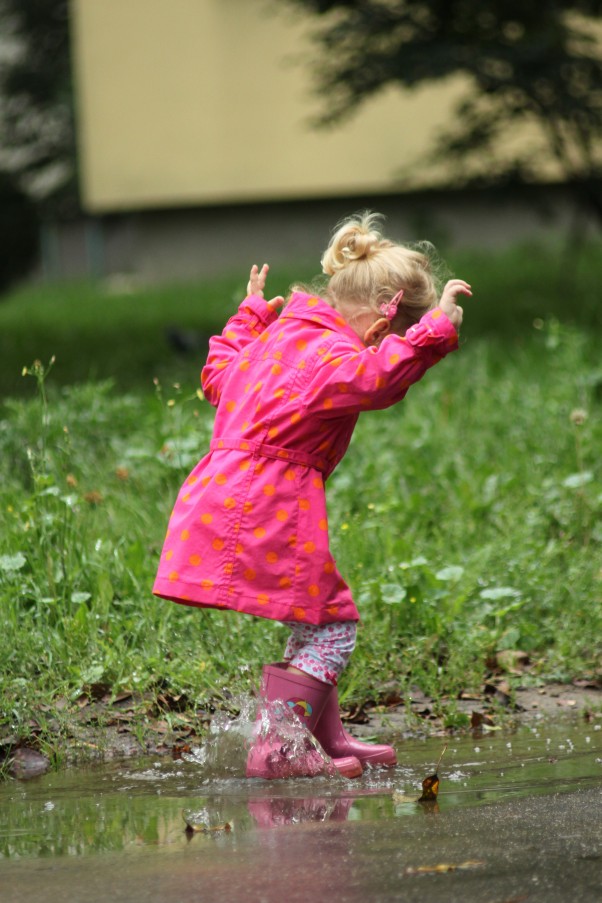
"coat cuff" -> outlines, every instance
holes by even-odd
[[[278,313],[268,305],[264,298],[253,293],[245,298],[239,307],[239,313],[249,315],[264,325],[268,325],[278,318]]]
[[[458,333],[449,319],[439,307],[429,311],[421,318],[419,322],[408,329],[405,334],[406,340],[415,347],[431,347],[439,345],[441,353],[445,354],[458,347]]]

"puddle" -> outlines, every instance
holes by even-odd
[[[330,875],[329,845],[333,845],[357,877],[358,863],[379,887],[392,870],[406,881],[424,880],[429,868],[449,864],[449,874],[474,876],[492,862],[492,843],[501,857],[504,824],[511,830],[504,848],[510,851],[524,829],[527,833],[515,853],[520,857],[537,836],[543,843],[548,831],[543,811],[563,813],[561,828],[570,823],[567,809],[582,826],[550,834],[552,846],[561,837],[579,839],[581,881],[590,864],[602,881],[602,768],[602,718],[591,724],[541,725],[512,733],[490,732],[478,737],[451,738],[439,769],[441,783],[436,806],[418,805],[422,779],[432,773],[445,741],[440,737],[396,743],[400,763],[395,769],[368,772],[354,781],[324,777],[273,781],[250,780],[212,771],[209,777],[198,763],[153,759],[70,770],[25,782],[9,781],[0,786],[0,897],[5,901],[49,899],[45,876],[59,881],[61,901],[127,899],[133,903],[166,899],[180,899],[277,900],[285,892],[289,903],[297,899],[273,874],[285,865],[292,876],[307,862],[307,845]],[[361,879],[355,891],[338,899],[352,901],[375,897]],[[202,887],[182,879],[182,871],[200,869],[205,878]],[[221,887],[213,873],[230,882],[230,892]],[[555,881],[542,899],[554,901]],[[564,878],[569,881],[570,871],[563,862]],[[196,830],[187,833],[184,817]],[[83,880],[88,891],[77,896]],[[589,900],[586,890],[581,891],[580,901]],[[518,876],[516,862],[507,865]],[[128,875],[139,876],[134,887]],[[600,882],[594,900],[602,897]],[[446,903],[454,901],[448,887]],[[534,825],[527,832],[531,812]],[[249,892],[255,881],[257,896]],[[293,849],[301,859],[291,860]]]

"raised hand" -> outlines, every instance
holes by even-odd
[[[254,264],[251,269],[249,281],[247,287],[247,295],[255,294],[263,298],[266,280],[269,269],[268,264],[264,264],[260,271],[257,265]],[[281,296],[277,296],[267,301],[267,303],[274,311],[284,304],[284,298]]]
[[[463,317],[463,308],[458,305],[457,300],[457,295],[462,294],[472,297],[471,286],[463,280],[459,279],[452,279],[447,282],[443,290],[438,306],[446,315],[455,328],[459,330]]]

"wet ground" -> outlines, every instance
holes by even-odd
[[[512,734],[495,731],[451,740],[439,767],[440,789],[437,803],[417,804],[423,778],[432,773],[445,742],[440,737],[398,743],[399,766],[393,770],[369,772],[355,781],[322,778],[267,782],[236,777],[234,769],[208,775],[198,763],[154,758],[49,774],[28,782],[9,781],[0,786],[0,899],[5,903],[128,901],[132,903],[167,901],[264,901],[270,903],[305,901],[411,901],[481,903],[556,903],[602,901],[602,719],[524,726]]]

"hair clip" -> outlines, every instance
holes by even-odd
[[[404,295],[404,291],[402,288],[391,300],[380,305],[379,310],[389,321],[393,320],[397,312],[398,306]]]

